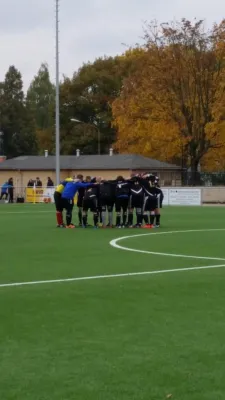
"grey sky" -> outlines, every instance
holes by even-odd
[[[143,20],[155,19],[164,22],[172,19],[185,17],[189,19],[197,18],[206,19],[208,25],[221,20],[225,17],[225,6],[224,0],[215,0],[211,1],[201,0],[60,0],[60,72],[69,76],[81,66],[83,62],[92,61],[97,57],[105,55],[114,55],[125,51],[124,43],[131,45],[141,41]],[[54,33],[54,5],[54,0],[0,0],[0,81],[4,79],[5,73],[10,65],[14,64],[22,73],[26,89],[42,62],[47,62],[50,68],[52,79],[54,79]]]

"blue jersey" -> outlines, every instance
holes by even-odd
[[[91,183],[73,182],[67,182],[67,183],[63,192],[62,197],[63,198],[70,200],[72,200],[75,196],[77,192],[80,188],[86,188],[94,185]]]
[[[9,182],[7,182],[3,184],[1,190],[2,188],[2,193],[7,193],[7,191],[8,189],[14,187],[11,185],[7,183]]]

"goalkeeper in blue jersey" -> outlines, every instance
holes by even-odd
[[[71,182],[67,182],[67,183],[64,190],[62,194],[63,207],[66,209],[66,227],[71,229],[75,228],[75,226],[72,222],[72,214],[74,203],[74,198],[76,194],[80,188],[87,188],[96,184],[91,183],[85,183],[81,182],[81,180],[76,179]]]

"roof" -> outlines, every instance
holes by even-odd
[[[118,154],[114,155],[82,155],[78,157],[76,156],[60,156],[60,166],[61,170],[150,170],[178,170],[182,169],[178,166],[138,155],[130,154]],[[16,158],[6,160],[0,164],[0,170],[55,170],[55,156],[21,156]]]

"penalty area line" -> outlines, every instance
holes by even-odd
[[[119,274],[101,275],[81,277],[68,278],[62,279],[48,280],[36,281],[24,282],[8,283],[4,283],[0,284],[0,288],[13,287],[27,286],[36,285],[48,284],[61,283],[66,283],[80,281],[107,279],[119,278],[130,277],[150,275],[156,275],[168,273],[183,272],[199,270],[203,270],[221,268],[225,268],[225,263],[220,265],[201,266],[186,268],[182,268],[162,270],[146,271],[142,272],[124,273]]]

